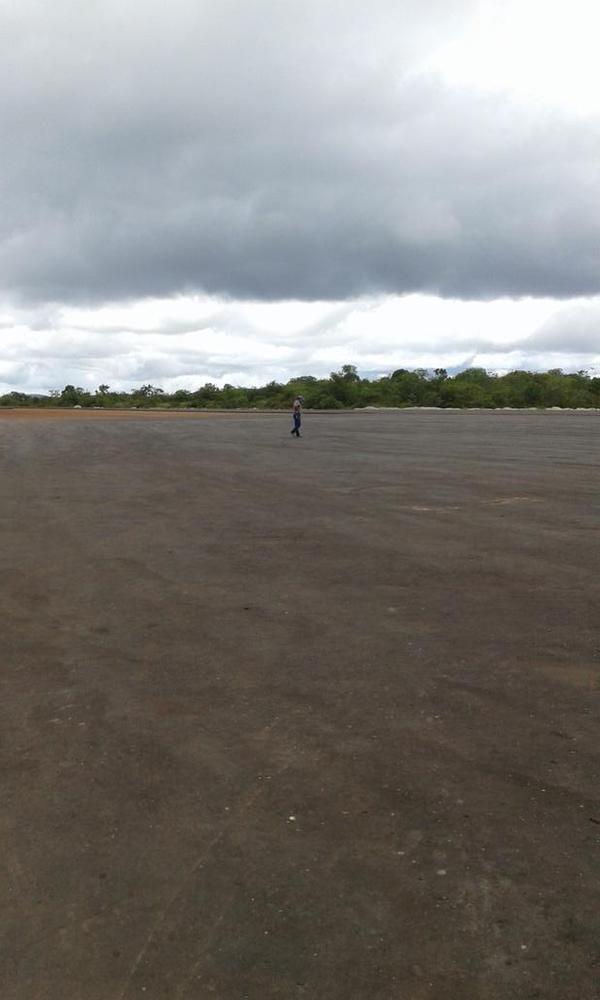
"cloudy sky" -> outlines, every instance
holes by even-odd
[[[285,0],[0,0],[0,390],[46,391],[69,382],[92,389],[102,382],[125,389],[148,381],[166,388],[192,388],[207,381],[253,384],[303,373],[322,374],[347,362],[372,375],[403,367],[451,367],[600,369],[600,61],[597,56],[600,14],[595,0]]]

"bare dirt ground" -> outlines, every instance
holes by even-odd
[[[0,552],[2,796],[0,815],[1,1000],[122,1000],[166,998],[240,1000],[596,1000],[600,995],[600,843],[599,416],[595,414],[470,413],[306,414],[303,440],[291,440],[285,416],[78,413],[0,415]]]

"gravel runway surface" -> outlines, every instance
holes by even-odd
[[[591,413],[305,413],[302,440],[293,440],[283,414],[32,413],[0,412],[1,707],[0,922],[2,1000],[289,1000],[598,1000],[600,996],[600,564],[599,415]]]

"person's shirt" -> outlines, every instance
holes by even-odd
[[[294,414],[300,414],[302,409],[300,400],[297,397],[294,401],[293,406],[293,410]]]

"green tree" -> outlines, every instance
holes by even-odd
[[[75,387],[71,384],[67,384],[60,394],[59,401],[59,405],[66,407],[78,405],[82,405],[81,401],[84,390],[79,387]]]

